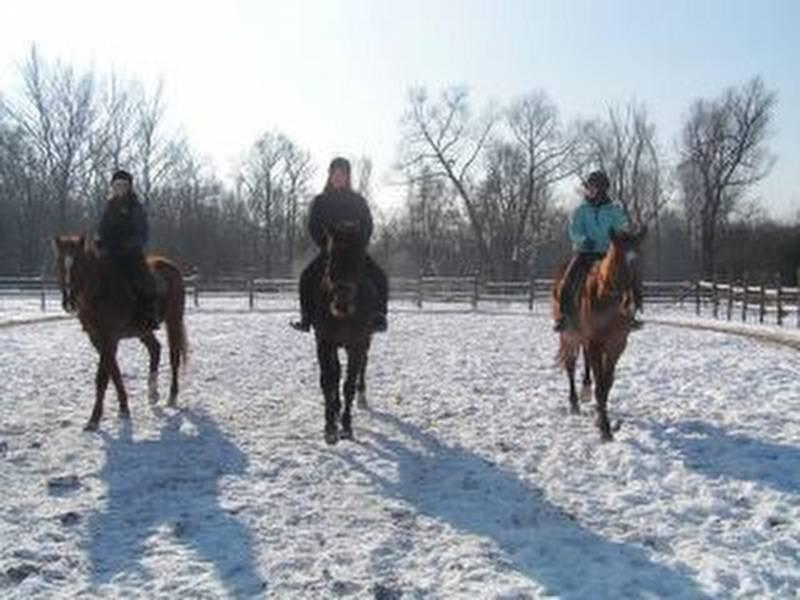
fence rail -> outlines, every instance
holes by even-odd
[[[522,303],[532,310],[537,303],[550,304],[553,281],[545,278],[526,281],[483,281],[476,277],[428,277],[406,278],[399,277],[390,279],[390,292],[392,301],[406,301],[421,307],[426,303],[444,303],[453,302],[469,304],[474,308],[485,302],[500,303]],[[298,292],[297,279],[238,276],[207,278],[195,274],[185,277],[186,294],[194,305],[199,307],[204,297],[219,297],[246,298],[249,309],[256,308],[260,300],[292,296],[296,296]],[[38,298],[42,310],[46,310],[48,301],[52,301],[52,296],[58,294],[58,283],[53,277],[0,277],[0,296],[14,295]],[[693,288],[691,282],[645,282],[645,301],[650,304],[682,302],[691,295]]]
[[[737,283],[726,283],[713,280],[699,280],[694,285],[693,294],[696,314],[700,315],[705,310],[710,310],[714,318],[725,318],[729,321],[738,317],[744,322],[752,320],[762,324],[773,320],[778,325],[783,325],[793,313],[796,327],[800,327],[800,287],[783,287],[777,278],[774,287],[769,287],[764,283],[752,285],[743,280]]]

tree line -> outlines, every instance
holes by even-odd
[[[424,88],[411,90],[400,122],[396,172],[401,174],[405,191],[403,207],[388,215],[377,209],[372,252],[393,276],[481,274],[484,278],[516,280],[549,275],[570,252],[565,233],[569,215],[561,200],[578,195],[579,177],[594,169],[605,169],[612,182],[611,196],[622,204],[632,226],[648,226],[647,275],[652,278],[781,273],[785,283],[793,283],[800,253],[800,226],[770,222],[750,193],[775,162],[767,144],[777,95],[758,77],[714,96],[690,104],[672,153],[668,153],[643,102],[609,107],[603,117],[565,122],[544,89],[476,111],[464,87],[449,87],[433,98]],[[212,276],[243,273],[272,277],[294,276],[314,251],[305,231],[305,217],[319,168],[310,153],[277,129],[256,136],[230,181],[223,180],[182,134],[166,130],[163,85],[148,90],[139,82],[46,60],[33,47],[20,69],[20,90],[0,97],[0,274],[38,274],[50,269],[49,239],[56,233],[91,229],[103,208],[110,174],[119,167],[131,171],[150,218],[152,249],[175,257],[184,268]],[[354,161],[354,185],[370,199],[372,163],[368,156]]]

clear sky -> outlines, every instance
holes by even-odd
[[[378,203],[389,207],[400,194],[387,183],[398,178],[391,173],[399,139],[399,122],[410,86],[426,85],[433,94],[452,83],[468,86],[476,110],[491,101],[503,103],[538,88],[546,89],[566,120],[602,115],[611,103],[646,102],[664,148],[672,153],[682,120],[694,98],[717,96],[723,89],[759,74],[778,95],[770,147],[779,159],[770,176],[755,191],[773,217],[794,218],[800,204],[800,35],[800,0],[552,0],[476,0],[198,1],[140,0],[123,4],[96,0],[6,2],[0,22],[0,89],[7,92],[18,80],[17,71],[34,41],[44,57],[115,72],[151,85],[163,77],[170,124],[182,127],[197,150],[213,159],[221,175],[230,175],[237,159],[262,132],[276,127],[311,152],[321,171],[333,155],[371,156],[375,164],[374,194]]]

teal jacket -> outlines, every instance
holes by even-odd
[[[573,249],[577,252],[605,254],[610,242],[609,234],[610,230],[620,231],[627,227],[627,219],[620,205],[613,203],[609,200],[604,200],[597,204],[593,204],[587,198],[573,211],[569,227],[569,235],[573,245]]]

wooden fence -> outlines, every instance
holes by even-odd
[[[390,294],[393,302],[406,301],[421,308],[426,303],[463,303],[475,308],[484,303],[517,303],[527,305],[528,310],[533,310],[535,303],[550,306],[552,279],[535,279],[528,281],[483,281],[476,277],[418,277],[414,278],[390,278]],[[243,276],[236,276],[220,278],[206,278],[195,274],[185,277],[186,292],[194,306],[200,307],[204,298],[218,297],[246,298],[249,309],[256,309],[260,300],[296,297],[298,293],[297,279],[262,278]],[[13,295],[37,298],[43,311],[47,308],[48,303],[60,298],[57,282],[51,277],[0,277],[0,297]],[[650,304],[683,302],[691,293],[692,287],[689,282],[645,282],[645,301]]]
[[[772,287],[763,282],[756,285],[749,284],[746,280],[732,283],[713,280],[700,280],[694,284],[693,295],[696,315],[700,315],[709,311],[714,318],[724,318],[728,320],[739,319],[744,322],[751,321],[761,323],[773,322],[779,325],[784,325],[793,313],[795,326],[800,328],[800,287],[785,287],[780,284],[780,279],[776,278]]]

